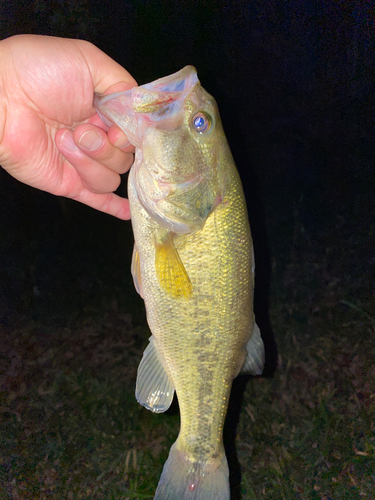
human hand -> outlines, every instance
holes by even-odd
[[[0,41],[0,165],[17,179],[29,185],[53,194],[70,198],[122,219],[130,219],[129,202],[113,193],[120,184],[120,175],[129,169],[133,161],[133,148],[121,130],[116,127],[107,127],[96,113],[92,105],[94,92],[105,93],[124,91],[136,85],[135,81],[126,70],[92,44],[87,41],[31,35],[19,35]]]

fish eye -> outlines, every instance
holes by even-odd
[[[202,133],[200,134],[205,133],[209,131],[211,127],[211,118],[206,114],[202,112],[197,112],[193,117],[192,122],[193,126],[197,132]]]

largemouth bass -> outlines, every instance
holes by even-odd
[[[120,93],[95,97],[94,105],[105,122],[118,125],[136,147],[135,161],[129,174],[128,191],[135,242],[132,264],[132,272],[136,289],[144,299],[152,336],[139,366],[135,394],[139,403],[155,413],[168,410],[176,390],[181,414],[180,434],[171,449],[156,491],[155,500],[226,500],[230,498],[228,467],[222,440],[222,433],[232,382],[241,370],[254,374],[262,373],[264,358],[263,344],[253,313],[254,257],[246,204],[240,179],[224,134],[215,100],[201,87],[195,68],[188,66],[179,72],[146,85]]]

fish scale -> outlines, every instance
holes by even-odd
[[[136,286],[145,301],[148,323],[153,336],[143,356],[138,372],[136,396],[139,402],[152,411],[166,411],[176,390],[181,416],[180,434],[170,451],[155,496],[155,500],[229,500],[228,468],[223,446],[222,435],[232,382],[245,362],[253,374],[261,373],[264,360],[263,346],[254,320],[253,305],[254,267],[251,235],[242,185],[225,137],[215,101],[200,85],[194,68],[188,67],[175,74],[144,86],[154,93],[158,109],[156,119],[152,116],[153,103],[148,96],[144,107],[140,101],[141,92],[137,92],[135,104],[131,92],[97,98],[96,106],[103,117],[122,127],[129,137],[136,137],[136,157],[129,176],[128,190],[135,242],[132,270]],[[163,101],[167,102],[168,91],[179,88],[172,93],[179,105],[171,109],[163,108]],[[194,116],[209,120],[203,134],[194,128]],[[162,171],[169,182],[161,180]]]

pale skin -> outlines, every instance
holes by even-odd
[[[87,41],[30,35],[19,35],[0,41],[0,165],[19,181],[52,194],[73,199],[91,207],[122,219],[130,219],[129,201],[114,194],[121,181],[120,174],[124,173],[132,166],[134,150],[121,130],[116,127],[107,127],[96,113],[92,105],[94,92],[107,93],[123,91],[135,86],[136,82],[126,70],[92,44]]]

